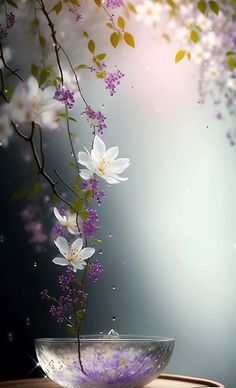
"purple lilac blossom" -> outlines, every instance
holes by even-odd
[[[101,134],[105,133],[104,132],[104,129],[108,127],[107,126],[105,122],[106,118],[101,112],[102,111],[95,111],[91,106],[87,106],[85,111],[82,113],[87,115],[87,122],[88,120],[91,124],[91,126],[97,128],[98,132]]]
[[[53,305],[52,304],[49,311],[52,316],[56,319],[57,323],[63,323],[64,321],[63,312],[61,307],[59,306],[57,307]]]
[[[72,108],[75,102],[74,93],[74,92],[69,89],[65,89],[64,87],[60,88],[61,87],[57,87],[55,94],[55,97],[57,100],[62,102],[66,104],[70,110]]]
[[[99,279],[103,272],[103,268],[101,264],[97,259],[96,261],[91,264],[90,265],[88,273],[88,277],[94,282],[95,282]]]
[[[100,230],[100,228],[97,224],[98,220],[98,218],[96,210],[90,209],[86,209],[88,213],[88,217],[87,219],[83,221],[83,225],[82,227],[84,235],[91,237],[99,230]]]
[[[118,8],[122,6],[124,6],[124,4],[123,0],[106,0],[106,6],[107,8],[111,8],[113,9]]]
[[[11,12],[8,14],[6,14],[6,28],[4,28],[0,23],[0,41],[7,37],[8,33],[8,31],[7,30],[13,27],[16,21],[16,19],[15,15]]]
[[[92,198],[96,199],[99,206],[101,203],[104,199],[105,198],[105,194],[104,192],[99,190],[99,183],[97,179],[95,178],[94,178],[87,181],[82,181],[81,185],[81,189],[84,191],[88,190],[92,190]]]
[[[106,89],[108,89],[110,93],[111,97],[112,96],[116,93],[116,88],[117,90],[118,85],[120,85],[120,81],[123,76],[124,78],[124,74],[118,69],[117,68],[116,72],[112,73],[113,72],[107,72],[105,78],[104,78],[106,86]]]

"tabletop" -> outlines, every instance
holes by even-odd
[[[221,384],[213,381],[197,378],[167,374],[163,374],[157,379],[151,383],[145,386],[145,388],[205,388],[209,387],[216,388],[226,388]],[[34,379],[20,380],[0,382],[0,387],[13,388],[58,388],[59,386],[51,381],[50,379],[46,378],[40,378],[38,379]]]

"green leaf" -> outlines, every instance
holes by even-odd
[[[78,0],[70,0],[70,3],[78,7],[80,6],[80,4]]]
[[[126,43],[128,45],[133,48],[135,47],[135,44],[134,39],[132,35],[133,34],[131,34],[127,32],[125,32],[123,36],[124,36],[124,40]]]
[[[88,44],[88,48],[91,53],[94,53],[95,51],[95,44],[93,40],[89,40]]]
[[[85,196],[85,200],[89,201],[92,197],[93,191],[91,190],[87,190],[85,193],[84,198]]]
[[[96,59],[100,61],[104,59],[105,58],[107,54],[103,53],[99,54],[96,56]]]
[[[55,4],[51,10],[52,11],[53,11],[57,14],[59,14],[61,12],[62,8],[62,3],[60,0],[59,2]]]
[[[88,66],[84,64],[81,64],[77,66],[73,69],[76,71],[80,70],[81,69],[87,69],[88,67]]]
[[[107,24],[106,22],[106,26],[109,28],[113,29],[113,27],[112,23],[108,22]]]
[[[205,15],[207,10],[207,4],[205,0],[200,0],[197,5],[197,6],[201,13]]]
[[[95,243],[99,244],[104,242],[102,241],[104,240],[99,239],[95,239]]]
[[[39,36],[39,43],[42,49],[43,48],[46,46],[46,40],[43,36]]]
[[[128,2],[128,9],[132,12],[136,14],[137,14],[136,8],[135,7],[132,3]]]
[[[31,73],[36,79],[38,74],[39,69],[38,66],[33,63],[31,66]]]
[[[95,4],[99,7],[101,6],[101,0],[94,0]]]
[[[78,212],[82,209],[83,205],[83,200],[81,198],[77,197],[75,201],[74,206],[75,210]]]
[[[118,25],[123,31],[125,28],[126,23],[124,18],[119,16],[118,19]]]
[[[76,334],[77,332],[75,327],[68,324],[67,323],[66,329],[69,334]]]
[[[83,35],[88,38],[89,38],[89,36],[87,32],[85,31],[84,30]]]
[[[6,0],[7,3],[15,8],[17,8],[18,10],[18,6],[16,2],[12,0]]]
[[[80,218],[81,216],[83,219],[87,219],[88,217],[88,211],[85,209],[83,209],[79,211]]]
[[[219,14],[220,9],[218,3],[215,1],[209,1],[209,4],[212,11],[217,15]]]
[[[35,18],[32,22],[32,28],[37,29],[39,28],[40,23],[38,18]]]
[[[42,69],[40,74],[39,81],[39,85],[41,86],[45,83],[48,78],[50,74],[46,69]]]
[[[179,50],[176,54],[175,59],[175,63],[177,63],[181,61],[184,57],[186,52],[185,50]]]
[[[168,5],[170,5],[174,10],[176,7],[176,5],[174,1],[172,0],[167,0]]]
[[[235,56],[236,54],[236,50],[233,50],[226,52],[227,57],[228,55],[232,55]]]
[[[116,48],[118,46],[120,39],[119,34],[115,31],[111,34],[110,39],[110,41],[113,47]]]
[[[195,43],[199,42],[199,37],[198,33],[194,30],[192,30],[191,33],[191,40]]]
[[[230,56],[227,58],[227,62],[230,70],[233,71],[235,69],[236,63],[234,58]]]

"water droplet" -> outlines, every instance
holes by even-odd
[[[103,253],[102,249],[100,249],[99,252],[100,255],[104,254]]]
[[[9,332],[7,335],[8,340],[9,342],[13,342],[14,338],[14,336],[12,332]]]
[[[116,321],[116,317],[114,316],[113,315],[112,321],[115,322]]]
[[[27,327],[31,326],[31,321],[29,317],[27,317],[26,320],[26,326],[29,326]]]
[[[116,290],[116,287],[113,283],[112,290]]]
[[[119,337],[119,333],[114,330],[115,329],[112,329],[108,332],[107,337]]]
[[[100,331],[99,334],[102,335],[103,333],[103,331]]]
[[[4,235],[2,233],[0,236],[0,243],[3,243],[4,241]]]
[[[105,105],[103,103],[102,106],[103,110],[105,107]]]
[[[34,264],[35,269],[38,265],[36,261],[35,260]]]
[[[108,237],[111,238],[112,237],[112,233],[110,232],[109,231]]]
[[[71,157],[75,156],[74,155],[72,151],[71,153]]]

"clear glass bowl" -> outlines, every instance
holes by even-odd
[[[83,369],[85,373],[82,373],[78,355],[78,344],[76,339],[58,338],[41,338],[35,340],[36,353],[40,366],[49,378],[60,385],[68,388],[91,387],[95,388],[118,387],[122,388],[127,387],[140,387],[150,382],[159,376],[169,361],[174,347],[174,339],[164,338],[160,337],[120,336],[116,338],[108,338],[108,336],[81,336],[80,343],[80,351]]]

